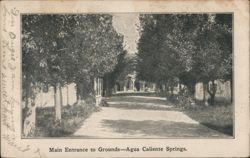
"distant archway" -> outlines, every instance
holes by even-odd
[[[139,80],[135,80],[135,85],[136,91],[140,91],[140,84]]]
[[[121,91],[121,88],[120,83],[116,82],[115,84],[116,88],[116,91]]]

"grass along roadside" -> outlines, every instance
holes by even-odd
[[[233,136],[233,106],[231,105],[225,105],[223,106],[194,106],[189,108],[183,109],[183,112],[191,118],[197,121],[201,124],[206,126],[210,128],[218,131],[228,135]]]
[[[69,136],[75,132],[82,124],[84,120],[90,116],[93,112],[97,112],[101,109],[96,107],[92,104],[83,104],[85,105],[80,105],[66,106],[62,107],[62,118],[61,123],[60,125],[54,122],[54,107],[37,108],[37,116],[36,118],[37,126],[35,134],[35,137],[62,137]]]
[[[226,134],[230,136],[233,136],[233,112],[234,112],[232,104],[229,98],[226,98],[216,97],[214,101],[214,105],[205,106],[203,101],[194,100],[192,99],[190,100],[191,97],[188,95],[179,95],[183,99],[179,100],[174,100],[173,102],[170,98],[166,99],[171,102],[191,118],[203,125],[207,126],[211,129],[216,130],[222,133]]]

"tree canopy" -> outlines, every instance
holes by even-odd
[[[140,31],[141,37],[138,44],[138,63],[137,67],[138,75],[140,79],[161,84],[164,83],[172,85],[178,82],[192,88],[198,82],[207,83],[218,79],[226,81],[232,81],[232,14],[155,14],[151,15],[147,14],[140,16],[141,27]]]
[[[117,33],[112,24],[112,15],[104,14],[28,14],[22,16],[22,66],[23,88],[23,96],[27,100],[31,97],[33,103],[29,102],[26,107],[30,110],[29,113],[34,115],[35,111],[31,105],[35,105],[36,92],[33,90],[39,87],[40,91],[44,87],[54,86],[55,116],[57,120],[61,119],[62,92],[61,87],[66,84],[73,83],[77,84],[77,96],[81,99],[90,94],[94,94],[93,82],[94,78],[102,77],[106,74],[112,72],[115,68],[118,62],[119,55],[124,52],[123,47],[123,36]],[[35,117],[31,117],[34,119],[25,122],[31,126],[34,126]]]

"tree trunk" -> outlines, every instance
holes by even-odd
[[[30,96],[29,92],[30,94],[30,89],[29,91],[30,87],[28,86],[26,91],[25,98],[25,108],[29,108],[27,107],[28,105],[28,100]]]
[[[101,82],[99,77],[95,78],[94,79],[94,84],[95,94],[96,104],[94,105],[98,106],[99,106],[99,105],[101,102],[102,98],[101,94],[102,88]]]
[[[214,105],[215,95],[216,94],[209,95],[211,96],[210,104],[213,105]]]
[[[95,106],[99,106],[99,102],[98,95],[99,91],[98,78],[95,77],[94,80],[94,89],[95,103],[96,101]]]
[[[216,92],[217,91],[217,87],[214,81],[212,81],[212,91],[209,92],[209,93],[211,97],[211,105],[214,105],[214,101]]]
[[[97,93],[97,79],[94,77],[93,81],[94,80],[93,84],[94,82],[94,94],[96,97]]]
[[[162,84],[162,89],[165,94],[167,91],[167,94],[169,89],[168,88],[168,84],[164,83],[166,84]]]
[[[103,95],[106,96],[106,97],[111,95],[111,89],[109,83],[108,76],[106,76],[104,80],[105,84],[104,83],[104,88]]]
[[[203,82],[203,101],[205,106],[208,106],[208,102],[206,96],[206,90],[207,92],[206,88],[207,90],[207,84]]]
[[[76,103],[78,106],[79,103],[79,99],[80,95],[79,92],[80,94],[79,87],[79,83],[76,83],[76,99],[77,99]]]
[[[60,98],[60,102],[61,108],[63,105],[63,99],[62,92],[62,88],[63,87],[59,86]]]
[[[67,95],[67,99],[66,97],[67,101],[66,103],[68,107],[69,103],[69,96],[68,83],[66,87]]]
[[[207,92],[209,93],[210,97],[210,104],[213,105],[214,105],[214,101],[216,92],[216,86],[213,80],[212,82],[212,86],[209,90],[207,87]],[[210,91],[210,89],[211,89],[211,90]]]
[[[28,87],[27,90],[27,104],[24,110],[24,116],[22,117],[25,117],[23,125],[23,135],[26,137],[30,137],[34,136],[35,132],[36,124],[36,107],[35,100],[36,96],[35,89],[36,88],[34,84],[31,83]]]
[[[54,96],[55,110],[55,121],[59,123],[61,122],[61,106],[60,91],[60,84],[56,84],[56,86],[54,86]]]
[[[233,99],[233,94],[234,96],[233,92],[234,94],[233,89],[233,83],[231,78],[230,83],[230,92],[231,100],[231,104],[234,100]]]
[[[163,93],[163,87],[161,83],[157,83],[157,89],[159,94],[162,95]],[[143,85],[144,89],[143,89],[145,92],[145,85]]]
[[[178,84],[179,92],[178,93],[180,94],[182,90],[181,83]]]
[[[109,78],[106,78],[105,83],[105,96],[110,96],[111,95],[110,90],[108,79]]]
[[[174,93],[174,86],[172,85],[170,86],[171,94],[172,96]]]
[[[77,83],[77,105],[83,105],[84,101],[84,99],[83,94],[84,96],[83,91],[84,90],[83,87],[84,87],[82,83]]]
[[[145,81],[143,81],[142,84],[142,91],[145,92]]]
[[[100,95],[102,96],[103,91],[103,87],[104,83],[103,84],[103,79],[101,79],[100,82],[100,92],[101,90]],[[109,84],[110,96],[112,91],[112,90]]]

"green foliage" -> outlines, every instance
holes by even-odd
[[[190,91],[193,92],[195,83],[200,82],[204,82],[206,85],[209,81],[213,81],[217,79],[224,80],[232,80],[232,14],[155,14],[151,15],[140,15],[141,27],[141,37],[138,44],[138,66],[137,64],[138,77],[142,80],[158,83],[159,85],[164,84],[171,87],[177,83],[181,83],[187,86]]]
[[[91,79],[94,77],[101,77],[105,74],[113,71],[117,63],[117,56],[123,52],[123,37],[115,31],[112,25],[112,16],[107,14],[76,15],[23,15],[22,20],[23,27],[22,34],[22,48],[23,56],[22,56],[24,88],[31,82],[37,82],[54,86],[59,83],[62,85],[64,84],[73,82],[87,85],[91,85]],[[83,86],[88,90],[87,86]]]
[[[92,14],[83,16],[79,15],[78,20],[79,24],[77,24],[75,28],[74,35],[72,50],[77,56],[78,60],[76,60],[77,68],[81,70],[78,74],[86,73],[91,76],[96,77],[100,77],[107,73],[112,71],[117,63],[117,56],[123,52],[123,37],[116,32],[112,25],[112,16],[108,15]]]
[[[54,86],[58,83],[64,84],[68,80],[71,75],[66,74],[70,72],[68,66],[70,64],[65,64],[65,62],[70,62],[70,56],[66,53],[65,40],[66,40],[70,30],[70,27],[65,24],[69,17],[62,15],[23,15],[22,18],[23,29],[22,32],[22,52],[23,80],[29,82],[49,84]]]
[[[74,133],[81,125],[84,120],[90,116],[93,112],[98,111],[97,107],[93,106],[94,102],[91,101],[91,103],[87,103],[83,105],[79,105],[67,106],[63,107],[62,111],[63,111],[62,115],[62,119],[60,124],[55,122],[54,119],[53,115],[54,113],[54,109],[49,107],[45,108],[38,108],[37,111],[37,123],[36,136],[49,137],[58,137],[67,136]]]
[[[197,79],[198,80],[206,83],[213,80],[220,79],[228,80],[231,78],[227,76],[232,76],[232,28],[230,28],[231,24],[230,17],[232,15],[223,15],[229,19],[225,24],[218,20],[217,15],[212,15],[206,19],[202,19],[204,24],[202,27],[198,28],[197,36],[195,42],[196,47],[195,52],[193,55],[193,64],[192,69],[198,74]],[[222,15],[218,15],[219,17],[223,17]]]
[[[47,14],[43,15],[37,14],[22,15],[22,56],[23,98],[28,98],[32,95],[34,101],[36,94],[32,89],[37,89],[34,87],[53,86],[56,94],[58,92],[55,87],[61,87],[65,84],[68,84],[74,82],[77,86],[77,97],[82,97],[79,99],[87,99],[93,93],[93,77],[103,77],[105,74],[113,71],[117,63],[117,56],[123,52],[123,37],[114,30],[112,23],[112,16],[107,14]],[[62,128],[65,126],[64,122],[62,121],[55,129]],[[60,107],[61,102],[56,102],[59,107]],[[54,126],[54,121],[50,124]],[[51,135],[56,135],[56,129],[54,134]],[[32,84],[34,88],[30,88]],[[62,99],[61,95],[58,99]],[[60,112],[60,108],[56,109]]]
[[[117,58],[117,63],[113,71],[105,74],[103,78],[103,85],[104,91],[104,95],[109,96],[107,95],[111,95],[112,92],[111,92],[115,85],[115,84],[123,75],[127,68],[127,66],[132,66],[127,62],[126,57],[128,54],[127,55],[127,51],[124,51],[118,55]]]
[[[178,19],[176,21],[177,16],[165,14],[166,15],[156,15],[158,14],[150,16],[151,23],[147,18],[147,21],[143,26],[138,46],[138,77],[144,80],[152,82],[160,83],[160,84],[168,82],[169,83],[174,84],[179,76],[187,67],[189,61],[188,54],[189,49],[184,49],[184,42],[180,44],[181,34],[181,30],[177,30],[177,23],[182,21]],[[142,15],[141,19],[145,19],[144,15]],[[184,55],[185,52],[187,55],[185,56]]]
[[[201,124],[206,126],[212,129],[217,130],[228,135],[233,136],[233,106],[232,106],[229,104],[224,104],[224,105],[212,107],[210,106],[196,106],[183,109],[185,114],[186,114],[191,118],[197,121]]]

